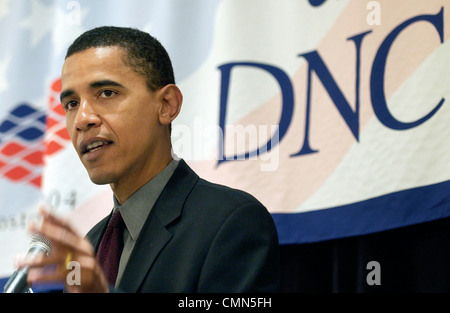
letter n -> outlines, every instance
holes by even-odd
[[[360,56],[361,44],[364,37],[372,31],[368,31],[349,38],[347,39],[354,41],[356,47],[355,86],[355,110],[353,111],[349,103],[341,91],[327,67],[317,51],[302,54],[298,55],[303,57],[307,60],[308,64],[307,91],[306,103],[305,132],[303,145],[299,152],[291,155],[292,156],[314,153],[318,151],[311,148],[309,142],[309,129],[310,125],[312,81],[311,79],[313,70],[316,73],[322,84],[328,93],[336,107],[357,141],[359,140],[359,103],[360,99],[359,95],[360,89]]]

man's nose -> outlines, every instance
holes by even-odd
[[[101,120],[97,112],[95,112],[95,108],[87,101],[83,101],[77,111],[77,113],[75,121],[75,126],[77,130],[85,131],[93,127],[97,127],[101,124]]]

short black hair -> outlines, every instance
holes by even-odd
[[[154,91],[169,84],[175,84],[174,72],[170,58],[166,50],[158,40],[149,34],[140,30],[133,28],[110,26],[101,26],[87,31],[79,36],[69,47],[66,54],[66,59],[77,52],[81,52],[90,48],[113,46],[117,46],[122,48],[126,51],[124,62],[145,78],[149,88]]]

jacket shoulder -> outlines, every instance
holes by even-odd
[[[205,200],[210,200],[215,203],[222,204],[229,204],[233,206],[236,206],[248,204],[252,204],[260,206],[264,206],[254,196],[242,190],[219,184],[210,182],[204,179],[200,178],[197,183],[190,196],[196,197],[200,197]]]

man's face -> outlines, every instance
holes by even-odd
[[[164,138],[163,131],[163,125],[159,124],[158,114],[160,98],[159,90],[154,92],[150,91],[144,78],[123,62],[124,50],[119,47],[102,47],[89,49],[72,55],[66,59],[62,71],[62,83],[61,102],[66,111],[66,126],[75,148],[92,181],[97,184],[110,184],[129,183],[148,172],[152,165],[152,161],[157,160],[159,142]]]

